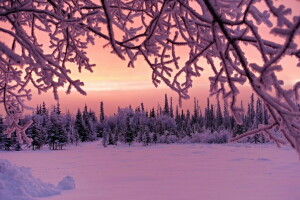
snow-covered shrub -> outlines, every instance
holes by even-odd
[[[169,144],[170,143],[174,143],[178,142],[179,139],[178,138],[176,135],[168,135],[166,139],[167,143]]]
[[[221,131],[212,133],[209,131],[205,131],[201,133],[198,133],[192,134],[191,141],[193,143],[227,143],[231,136],[232,135],[228,132],[230,131],[222,130]]]
[[[167,143],[167,136],[165,135],[160,135],[162,136],[158,136],[158,143]]]
[[[206,143],[227,143],[229,139],[231,134],[227,131],[221,130],[222,131],[211,133],[213,134],[207,134],[206,132],[206,137],[205,137],[203,142]]]
[[[190,139],[191,143],[203,143],[205,136],[206,133],[196,133],[192,134],[192,135]]]
[[[180,143],[186,144],[193,143],[191,141],[191,137],[187,135],[186,136],[182,138],[177,142]]]

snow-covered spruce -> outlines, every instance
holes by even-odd
[[[102,142],[104,146],[111,145],[115,145],[119,143],[128,143],[139,142],[147,145],[151,143],[227,143],[231,138],[238,137],[244,132],[253,130],[269,123],[270,116],[264,103],[258,98],[250,97],[250,102],[246,113],[243,117],[243,125],[237,124],[229,113],[225,103],[222,110],[219,100],[216,105],[212,104],[208,98],[206,107],[203,115],[197,99],[194,99],[194,107],[192,112],[188,109],[179,111],[178,105],[174,110],[172,103],[172,98],[170,98],[170,105],[166,94],[164,104],[161,108],[158,103],[157,110],[148,108],[142,103],[134,109],[130,106],[125,108],[119,108],[118,111],[111,116],[106,116],[104,112],[104,104],[100,101],[100,107],[99,120],[97,114],[85,104],[83,111],[78,110],[76,116],[68,112],[66,113],[61,112],[60,103],[54,106],[50,109],[47,108],[45,103],[38,105],[35,112],[25,117],[21,122],[24,124],[28,121],[33,121],[32,125],[26,130],[26,134],[33,139],[31,147],[34,150],[40,149],[43,145],[48,145],[51,150],[63,149],[68,144],[78,144],[78,142],[85,142],[94,141],[99,138],[103,138]],[[4,124],[0,115],[0,150],[20,150],[21,146],[13,138],[9,139],[2,135]],[[244,138],[242,142],[259,143],[271,142],[268,135],[263,135],[261,131],[252,137]],[[280,139],[280,131],[275,131],[271,133]],[[285,142],[282,137],[282,142]]]
[[[19,167],[12,164],[7,160],[0,159],[0,199],[7,200],[30,200],[34,198],[43,197],[47,197],[60,194],[64,190],[69,190],[75,188],[75,182],[73,178],[69,176],[65,177],[56,187],[52,184],[42,182],[40,179],[33,177],[32,173],[30,168],[24,167]]]

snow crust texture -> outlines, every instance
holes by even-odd
[[[75,182],[73,178],[69,176],[67,176],[56,186],[52,184],[43,182],[39,179],[34,177],[31,172],[31,169],[26,167],[19,167],[12,164],[7,160],[0,159],[0,200],[30,200],[34,198],[47,197],[60,194],[62,190],[67,190],[75,188]]]

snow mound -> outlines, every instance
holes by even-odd
[[[75,183],[73,178],[69,176],[65,177],[58,185],[57,187],[52,184],[42,182],[40,179],[33,177],[32,173],[30,168],[23,167],[19,167],[12,164],[7,160],[0,159],[0,199],[11,200],[30,200],[33,198],[43,197],[47,197],[60,194],[61,190],[70,189],[75,189]]]
[[[57,187],[62,190],[70,190],[75,188],[75,182],[73,178],[74,177],[69,176],[66,176],[63,180],[59,182]]]

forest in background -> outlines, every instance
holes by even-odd
[[[252,94],[243,117],[243,125],[238,125],[230,114],[226,105],[221,106],[218,100],[216,105],[210,103],[209,97],[207,100],[207,106],[203,109],[201,109],[196,98],[194,100],[194,106],[193,110],[184,110],[173,106],[172,96],[170,99],[165,93],[163,107],[158,104],[156,108],[146,109],[143,102],[136,109],[129,105],[128,107],[118,109],[116,113],[110,116],[106,116],[104,103],[100,101],[100,113],[97,114],[86,105],[84,106],[83,110],[78,109],[77,113],[73,116],[70,112],[62,113],[59,103],[48,108],[45,103],[37,106],[34,112],[30,115],[25,116],[20,123],[23,124],[30,120],[34,121],[25,133],[34,140],[30,146],[33,150],[39,149],[43,146],[47,145],[52,150],[62,149],[67,144],[77,144],[80,142],[87,142],[101,139],[103,146],[112,145],[116,145],[119,143],[126,143],[130,145],[135,142],[143,143],[145,145],[160,143],[227,143],[229,139],[250,130],[254,130],[261,124],[268,124],[270,116],[263,102]],[[2,134],[6,126],[2,117],[0,115],[0,150],[21,150],[22,146],[17,141],[16,136],[9,138]],[[254,136],[244,139],[243,142],[261,143],[269,142],[269,138],[260,133]]]

